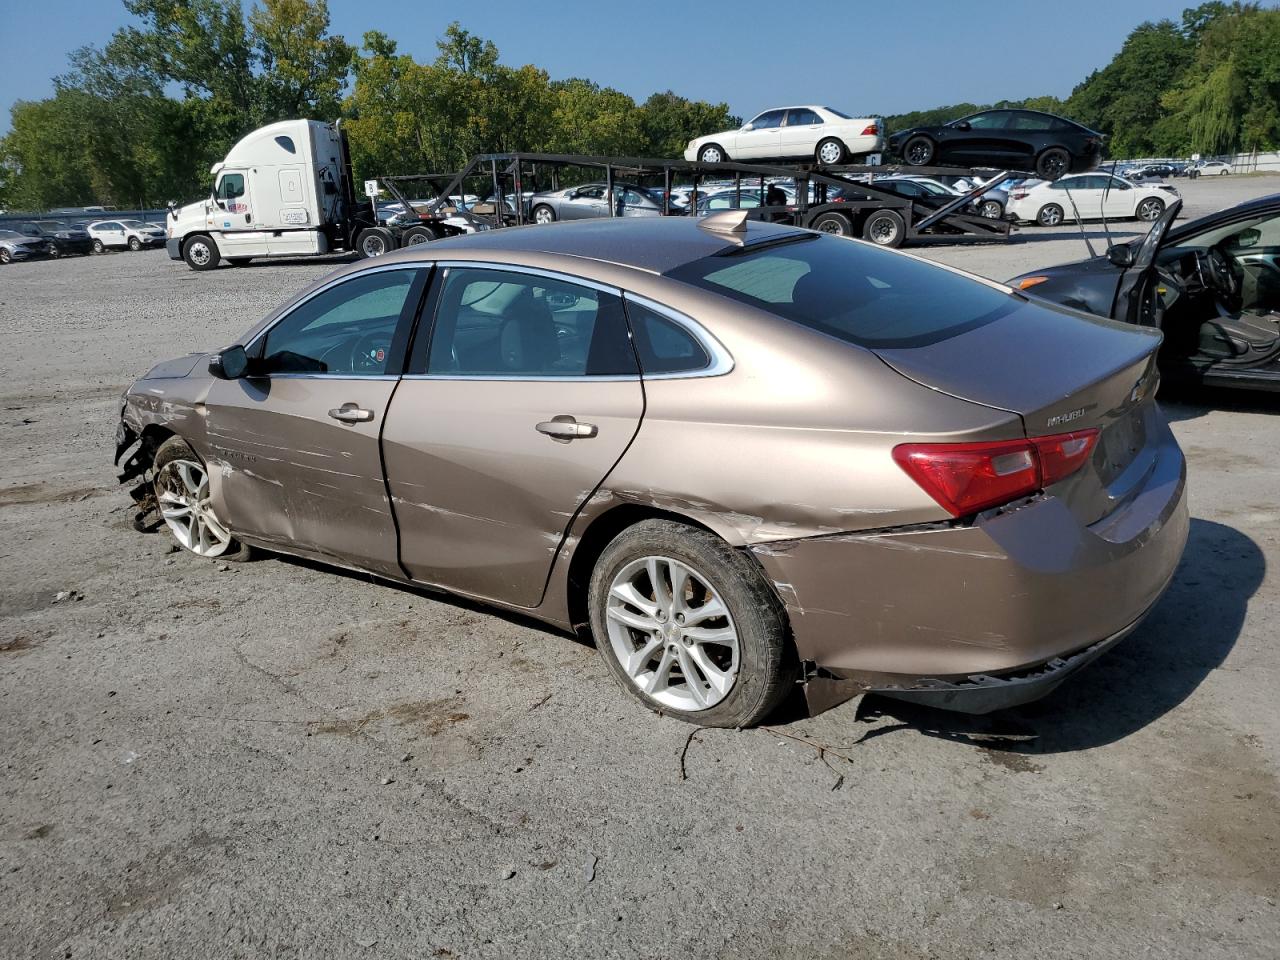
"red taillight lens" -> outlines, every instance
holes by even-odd
[[[960,517],[1028,495],[1061,480],[1079,468],[1087,459],[1097,439],[1097,429],[1089,429],[1066,434],[1022,440],[987,443],[935,444],[902,444],[893,449],[893,458],[915,482],[953,516]]]
[[[866,126],[862,132],[861,136],[875,136],[879,134],[878,126],[875,122]]]
[[[1010,195],[1011,199],[1018,200],[1025,199],[1029,195],[1029,191],[1025,190],[1014,190]]]

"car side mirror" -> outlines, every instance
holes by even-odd
[[[754,130],[754,123],[748,122],[741,128],[743,132]]]
[[[1134,255],[1132,250],[1128,245],[1118,244],[1110,247],[1107,252],[1107,257],[1110,263],[1115,266],[1125,268],[1133,266],[1134,262]]]
[[[208,369],[211,375],[219,379],[228,380],[234,380],[243,377],[247,371],[248,365],[248,358],[244,347],[240,345],[233,345],[210,357],[208,364]]]

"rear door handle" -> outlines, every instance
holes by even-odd
[[[328,411],[329,416],[344,423],[352,424],[362,422],[368,422],[374,420],[374,411],[367,409],[359,408],[355,403],[348,403],[339,408],[333,408]]]
[[[574,439],[595,437],[599,430],[595,424],[580,422],[570,415],[558,415],[547,421],[540,422],[535,426],[538,431],[558,441],[567,442]]]

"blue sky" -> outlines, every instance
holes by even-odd
[[[462,4],[433,0],[331,0],[332,30],[357,43],[365,30],[381,29],[419,59],[433,59],[436,39],[452,19],[496,43],[506,64],[539,64],[555,78],[582,76],[642,99],[668,87],[687,97],[727,102],[735,114],[750,115],[769,106],[818,101],[848,112],[893,113],[965,101],[981,103],[1044,94],[1063,96],[1092,70],[1107,64],[1131,29],[1143,20],[1178,17],[1195,0],[1075,0],[1068,8],[1058,4],[905,0],[878,2],[813,3],[807,10],[776,1],[744,0],[730,4],[609,4],[572,0],[548,4],[495,0]],[[8,130],[11,103],[51,95],[53,76],[66,70],[66,53],[86,43],[102,44],[128,17],[118,0],[36,0],[6,4],[0,37],[0,134]]]

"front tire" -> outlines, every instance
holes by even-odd
[[[549,206],[544,204],[539,204],[532,209],[532,218],[534,223],[543,225],[553,223],[557,220],[555,211]]]
[[[1157,220],[1163,213],[1165,209],[1165,205],[1163,201],[1158,198],[1153,197],[1149,197],[1140,202],[1137,207],[1135,215],[1140,221],[1151,222]]]
[[[645,520],[623,531],[605,550],[597,562],[590,581],[589,603],[592,629],[601,655],[618,685],[653,711],[705,726],[742,727],[756,724],[768,717],[793,687],[797,665],[789,643],[786,611],[752,559],[705,530],[670,521]]]
[[[819,232],[837,236],[853,236],[853,225],[844,214],[831,212],[822,214],[813,221],[811,229]]]
[[[183,247],[183,257],[192,269],[201,271],[215,269],[218,265],[220,256],[216,243],[208,235],[198,234],[188,239]]]
[[[901,215],[892,210],[880,210],[872,213],[866,220],[863,226],[863,239],[880,246],[895,248],[901,246],[905,237],[905,224]]]
[[[729,161],[729,156],[719,144],[713,143],[705,145],[698,150],[698,161],[704,163],[719,163]]]
[[[934,158],[936,149],[932,140],[924,136],[916,136],[907,141],[903,148],[902,155],[904,162],[912,166],[923,166],[929,164]]]
[[[1070,154],[1062,148],[1051,148],[1046,150],[1036,159],[1036,172],[1042,178],[1048,180],[1056,180],[1070,171]]]
[[[1064,212],[1062,207],[1057,204],[1047,204],[1041,207],[1036,216],[1036,221],[1040,226],[1052,227],[1060,225],[1064,219]]]
[[[819,164],[830,165],[837,165],[845,162],[849,154],[844,143],[836,138],[827,138],[819,142],[815,150],[815,159]]]
[[[250,559],[251,548],[235,539],[226,525],[213,512],[210,502],[208,469],[200,458],[182,438],[175,436],[165,441],[158,449],[154,458],[152,483],[158,512],[180,546],[204,558],[240,562]]]
[[[140,241],[137,237],[130,237],[128,241],[128,247],[130,251],[136,252],[140,250],[142,245]]]

